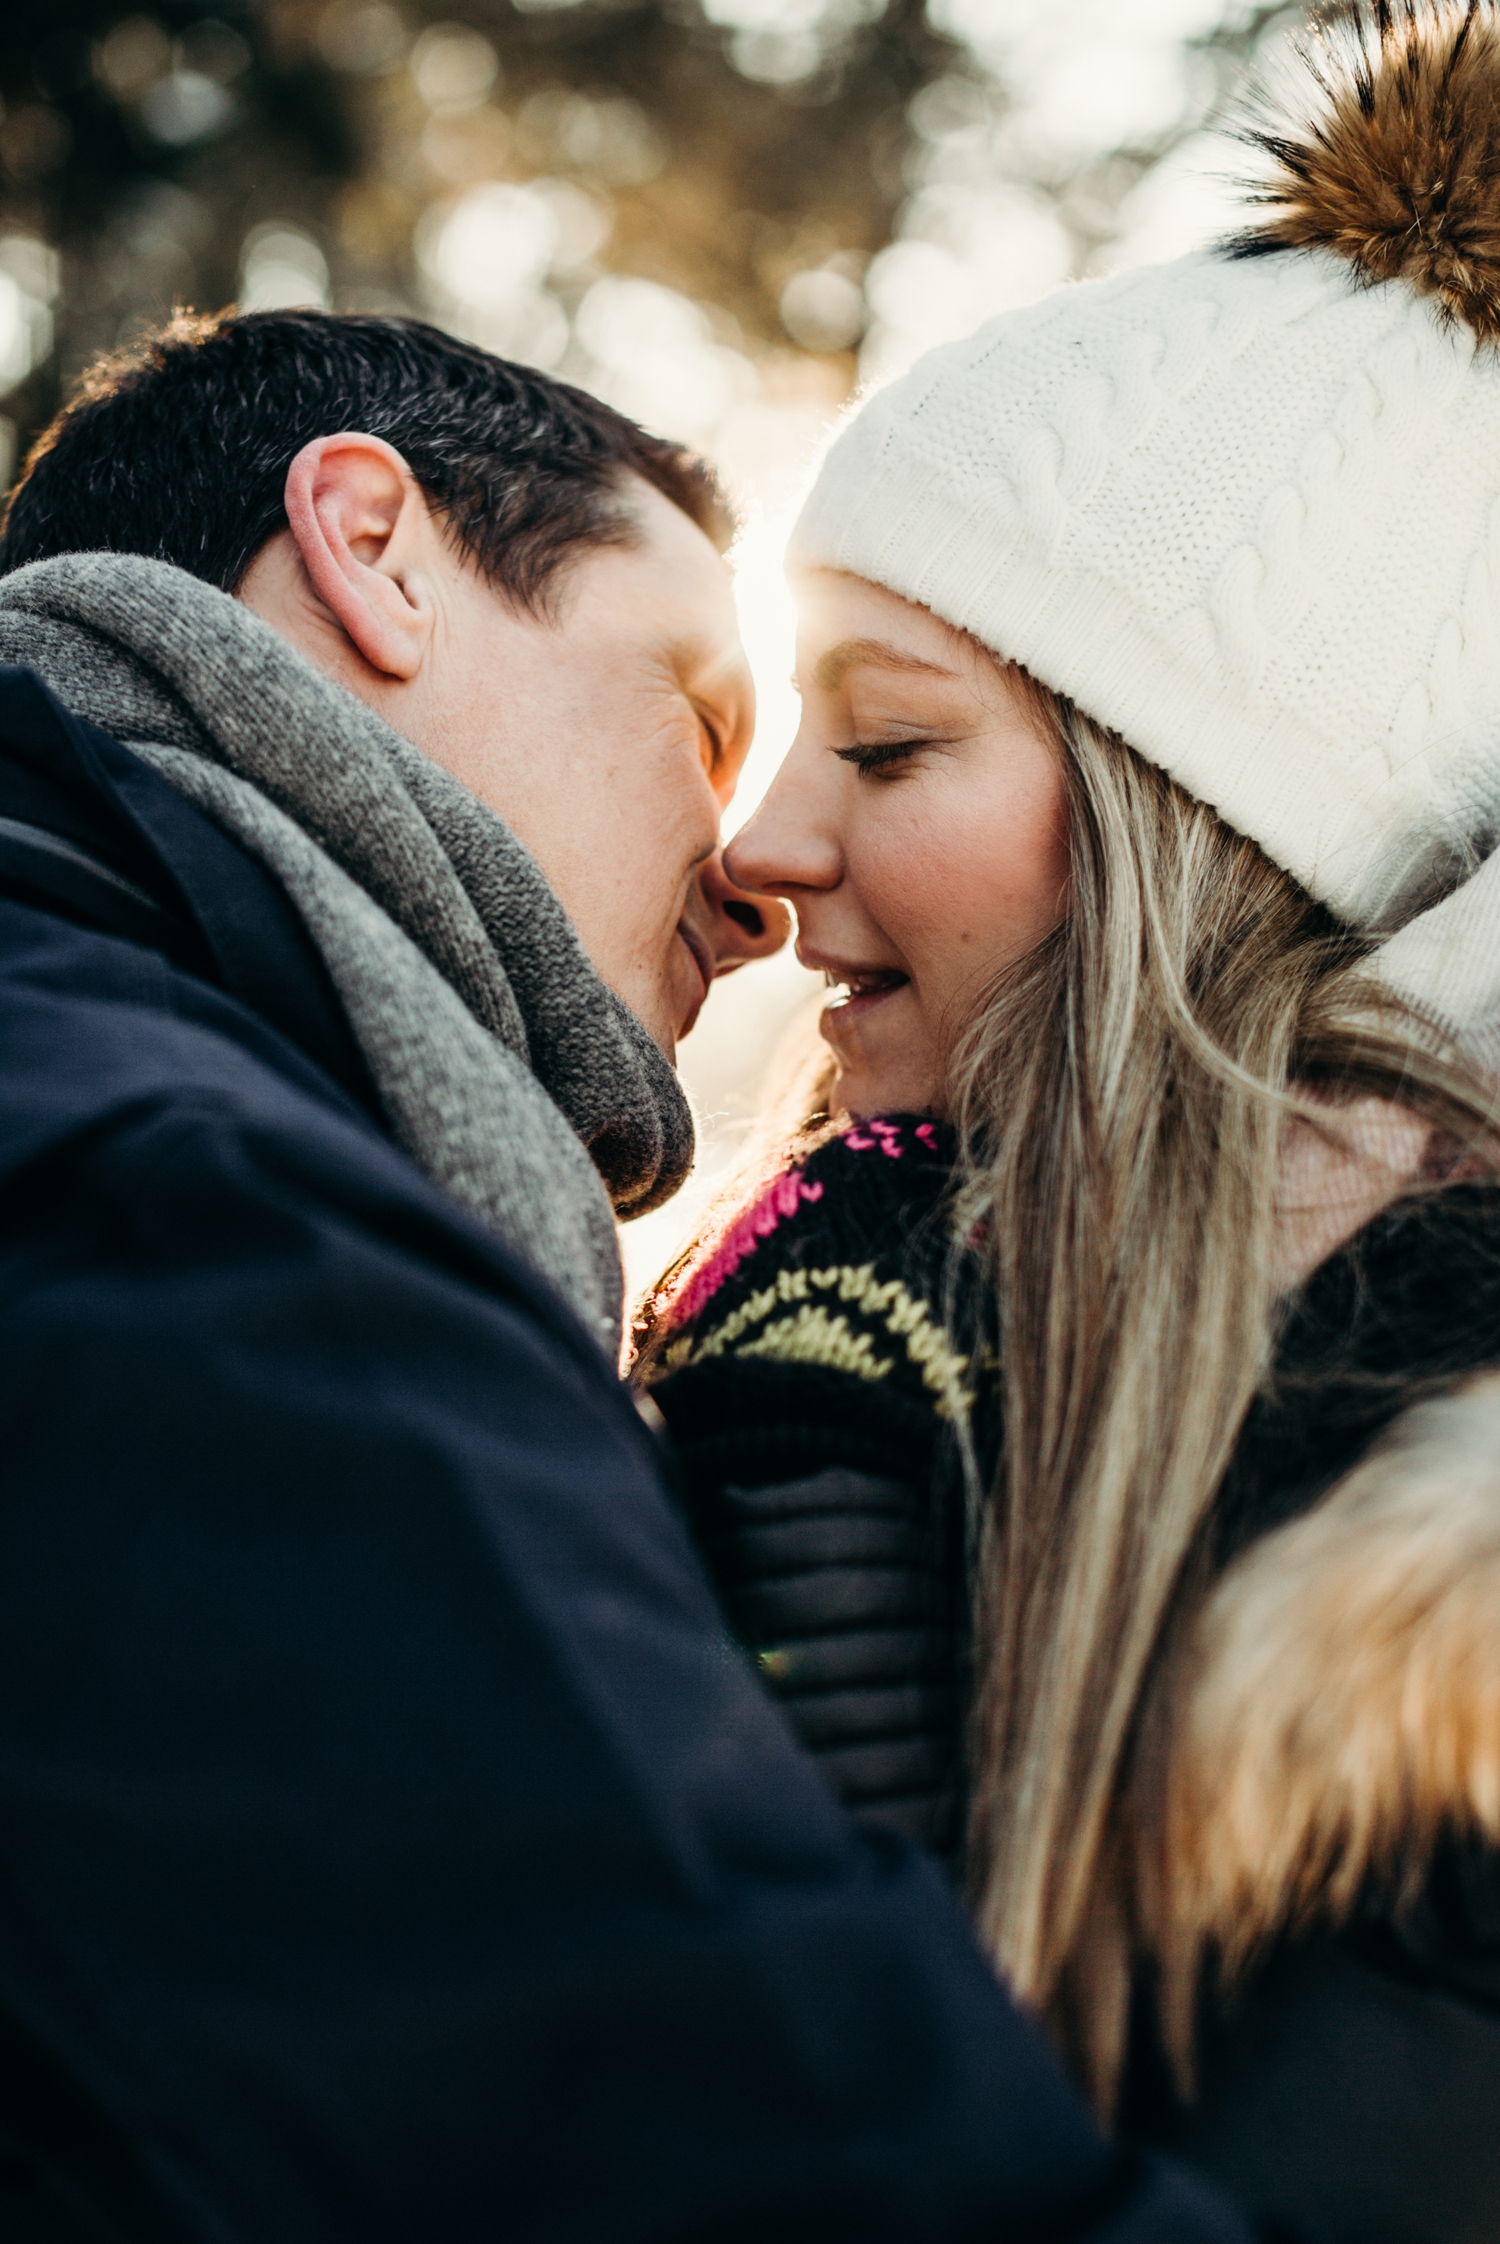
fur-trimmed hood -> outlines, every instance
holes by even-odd
[[[1439,1840],[1450,1833],[1500,1840],[1500,1372],[1487,1372],[1401,1416],[1361,1463],[1309,1512],[1260,1539],[1231,1566],[1203,1607],[1180,1655],[1163,1670],[1152,1724],[1153,1804],[1137,1827],[1141,1932],[1159,1970],[1163,2034],[1181,2082],[1191,2080],[1193,2018],[1205,1964],[1233,1983],[1278,1935],[1345,1920],[1374,1885],[1399,1900],[1421,1889]]]

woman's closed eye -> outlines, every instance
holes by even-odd
[[[872,774],[904,764],[918,751],[935,743],[923,736],[909,739],[870,743],[859,743],[832,751],[840,760],[852,764],[862,774]]]

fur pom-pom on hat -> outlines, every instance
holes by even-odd
[[[1290,88],[1263,97],[1251,133],[1268,162],[1253,228],[1212,250],[1059,291],[937,349],[857,409],[829,449],[792,537],[792,562],[864,576],[933,611],[1071,700],[1216,810],[1347,923],[1383,938],[1381,965],[1391,984],[1500,1056],[1500,350],[1500,4],[1495,0],[1364,0],[1302,41]]]
[[[1327,249],[1346,259],[1364,284],[1402,281],[1488,344],[1500,339],[1500,24],[1489,4],[1435,7],[1413,0],[1383,0],[1313,27],[1295,46],[1312,97],[1311,112],[1303,123],[1265,120],[1245,135],[1271,162],[1271,174],[1249,198],[1275,214],[1226,246],[1245,256],[1280,248]]]

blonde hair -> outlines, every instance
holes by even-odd
[[[1054,734],[1068,794],[1072,891],[1064,923],[997,981],[956,1043],[948,1102],[967,1152],[959,1194],[959,1235],[977,1241],[999,1305],[1000,1468],[974,1519],[976,1682],[968,1875],[981,1936],[1021,1998],[1046,2017],[1103,2111],[1113,2105],[1135,1961],[1132,1787],[1142,1787],[1143,1703],[1169,1643],[1207,1591],[1207,1518],[1247,1409],[1271,1362],[1279,1314],[1273,1256],[1280,1149],[1291,1117],[1336,1137],[1336,1102],[1369,1095],[1400,1103],[1468,1146],[1488,1145],[1497,1113],[1483,1078],[1363,968],[1372,945],[1340,926],[1257,847],[1115,737],[1028,680],[1038,713]]]

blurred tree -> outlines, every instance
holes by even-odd
[[[60,385],[97,351],[182,302],[219,303],[235,294],[243,213],[262,199],[314,212],[358,163],[353,121],[334,75],[278,53],[263,11],[229,0],[215,15],[180,1],[149,16],[93,0],[11,0],[0,57],[0,214],[8,238],[0,252],[0,271],[24,294],[35,280],[54,283],[55,349],[35,351],[35,369],[6,402],[23,438],[54,409]],[[23,247],[32,236],[61,252],[61,271],[38,271]],[[0,363],[17,305],[0,293]],[[23,354],[13,341],[9,365]]]

